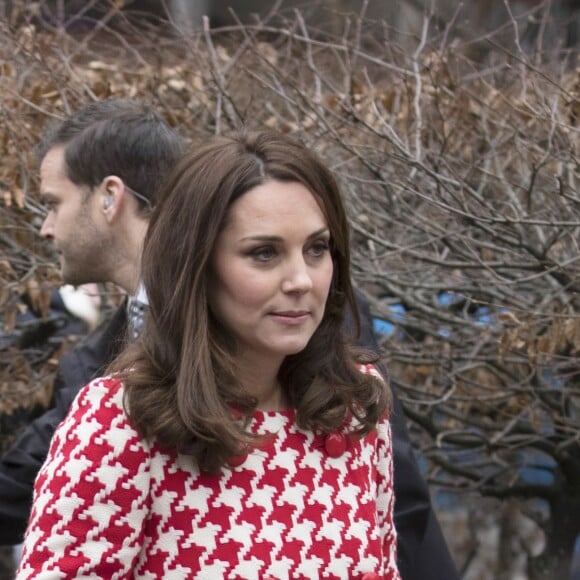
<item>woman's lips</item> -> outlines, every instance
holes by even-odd
[[[287,324],[299,324],[303,322],[310,316],[310,312],[301,310],[302,311],[290,311],[274,312],[270,314],[274,319],[280,322]]]

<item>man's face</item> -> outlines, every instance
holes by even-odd
[[[103,216],[102,207],[98,205],[102,198],[87,187],[77,186],[66,175],[64,155],[65,147],[60,146],[50,149],[40,165],[41,197],[49,210],[41,228],[41,236],[53,241],[60,258],[61,272],[64,283],[75,285],[93,282],[105,282],[110,280],[107,264],[111,252],[113,240],[107,228],[107,223]]]

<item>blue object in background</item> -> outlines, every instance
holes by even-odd
[[[380,318],[373,318],[373,328],[374,332],[384,337],[392,336],[396,330],[396,322],[402,321],[406,312],[405,307],[400,303],[395,303],[388,306],[389,313],[391,314],[391,320],[387,320]]]
[[[373,328],[374,332],[382,336],[390,336],[395,332],[395,327],[392,323],[382,319],[377,318],[373,318]]]
[[[394,303],[387,306],[389,313],[388,319],[377,317],[373,319],[373,328],[375,332],[382,337],[391,337],[396,333],[397,327],[397,322],[403,321],[406,313],[406,309],[404,305],[400,303]],[[446,292],[442,292],[437,295],[436,301],[438,305],[445,309],[466,301],[466,297],[462,293]],[[488,306],[477,306],[470,318],[475,321],[477,326],[491,326],[494,322]],[[451,333],[449,329],[441,326],[438,330],[438,334],[444,338],[449,337]],[[500,312],[505,309],[499,309]]]
[[[491,318],[488,306],[482,306],[477,309],[475,316],[476,324],[479,326],[487,326],[491,325]]]
[[[440,306],[447,307],[454,305],[465,300],[465,296],[461,294],[450,292],[441,292],[437,297],[437,301]]]

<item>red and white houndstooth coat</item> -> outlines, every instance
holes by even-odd
[[[379,424],[377,431],[359,440],[345,436],[348,429],[328,437],[297,428],[294,411],[256,412],[250,425],[253,433],[274,433],[267,443],[251,451],[243,463],[214,476],[201,472],[191,457],[171,454],[142,439],[129,422],[122,406],[123,386],[118,380],[101,377],[83,388],[54,437],[47,460],[36,481],[34,504],[17,578],[185,579],[313,579],[400,579],[396,564],[396,535],[393,522],[392,450],[388,420]]]

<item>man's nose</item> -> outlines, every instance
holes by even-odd
[[[54,220],[51,213],[46,216],[43,222],[40,231],[40,235],[45,238],[50,239],[54,237]]]

